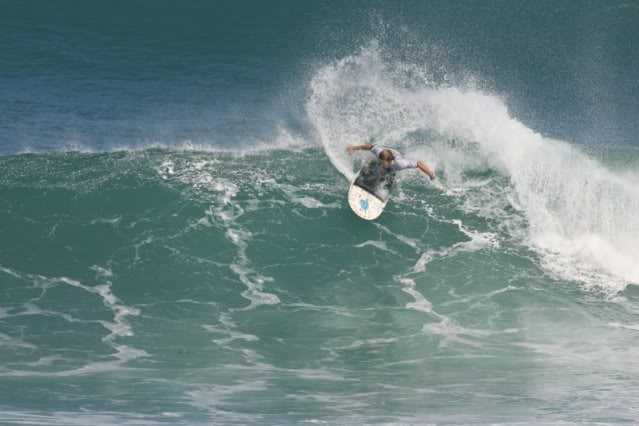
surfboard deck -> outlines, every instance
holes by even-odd
[[[348,197],[349,204],[354,213],[364,220],[373,220],[379,217],[382,213],[388,201],[383,201],[374,195],[359,186],[356,185],[354,180],[349,188]]]

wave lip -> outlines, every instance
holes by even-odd
[[[543,266],[552,274],[614,292],[621,290],[628,284],[639,284],[639,192],[639,179],[634,175],[617,173],[587,155],[576,145],[546,137],[532,130],[511,115],[505,102],[497,96],[474,88],[448,86],[429,81],[427,71],[421,72],[417,65],[388,61],[378,46],[373,44],[362,49],[360,53],[341,59],[318,70],[311,84],[311,94],[307,106],[310,121],[315,125],[321,143],[334,166],[348,179],[354,178],[354,160],[343,152],[346,144],[367,142],[373,137],[377,142],[403,149],[410,156],[426,160],[435,166],[447,185],[465,187],[472,184],[463,172],[478,170],[491,170],[507,177],[507,185],[483,200],[486,204],[509,205],[522,214],[525,218],[524,242],[541,254]],[[474,197],[469,189],[464,195]]]
[[[162,150],[176,152],[228,153],[241,155],[272,151],[296,151],[305,149],[313,145],[306,139],[289,131],[285,128],[281,127],[271,139],[259,139],[248,140],[240,146],[226,147],[214,140],[202,140],[196,141],[188,139],[172,141],[152,140],[143,140],[129,144],[115,144],[97,147],[89,143],[75,142],[70,142],[55,148],[41,148],[26,146],[13,153],[4,153],[0,152],[0,156],[32,154],[63,153],[73,153],[90,154],[120,152],[141,152],[149,150]]]

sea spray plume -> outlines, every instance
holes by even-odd
[[[442,134],[455,136],[478,145],[483,153],[509,177],[528,222],[530,242],[543,251],[546,268],[566,278],[578,279],[611,290],[622,290],[627,283],[639,283],[639,249],[637,241],[639,234],[639,219],[634,213],[639,206],[639,190],[631,178],[619,176],[584,154],[575,146],[541,136],[511,117],[502,102],[490,95],[459,90],[455,88],[420,94],[424,101],[429,103],[436,118],[437,131]]]
[[[629,283],[639,284],[639,203],[639,183],[636,178],[616,174],[582,152],[578,146],[542,136],[511,116],[506,104],[497,96],[473,88],[432,85],[421,74],[413,85],[407,83],[418,67],[399,63],[389,63],[375,46],[367,48],[319,69],[311,82],[311,92],[307,105],[309,119],[316,129],[325,152],[337,170],[350,180],[354,174],[353,160],[343,154],[345,144],[366,141],[373,135],[382,135],[380,143],[407,149],[407,155],[427,154],[436,168],[444,170],[443,179],[447,179],[451,169],[476,168],[478,163],[508,178],[510,188],[495,193],[494,197],[504,197],[511,191],[511,201],[526,219],[528,227],[524,241],[541,254],[543,266],[551,273],[614,292],[621,290]],[[448,143],[452,139],[457,141],[457,148]],[[455,157],[454,165],[448,162]]]

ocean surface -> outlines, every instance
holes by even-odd
[[[423,424],[634,424],[639,422],[639,11],[638,1],[223,1],[0,1],[0,424],[42,425]],[[348,209],[348,184],[370,153],[346,154],[345,145],[371,142],[392,147],[433,167],[439,178],[432,182],[417,170],[400,173],[384,215],[374,222],[361,221]]]

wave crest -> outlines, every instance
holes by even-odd
[[[308,115],[331,162],[348,179],[353,179],[355,161],[343,151],[346,144],[365,143],[372,139],[379,143],[403,149],[409,156],[424,160],[436,167],[449,187],[460,186],[471,198],[476,195],[467,187],[474,185],[464,172],[471,170],[490,170],[506,177],[502,190],[481,193],[483,203],[509,204],[526,218],[524,241],[542,255],[542,262],[549,272],[607,290],[620,291],[629,283],[639,284],[639,178],[616,172],[584,153],[580,146],[542,136],[513,117],[500,97],[472,87],[461,87],[439,84],[428,78],[428,67],[389,61],[374,43],[359,52],[319,69],[311,82],[311,93],[307,105]]]

